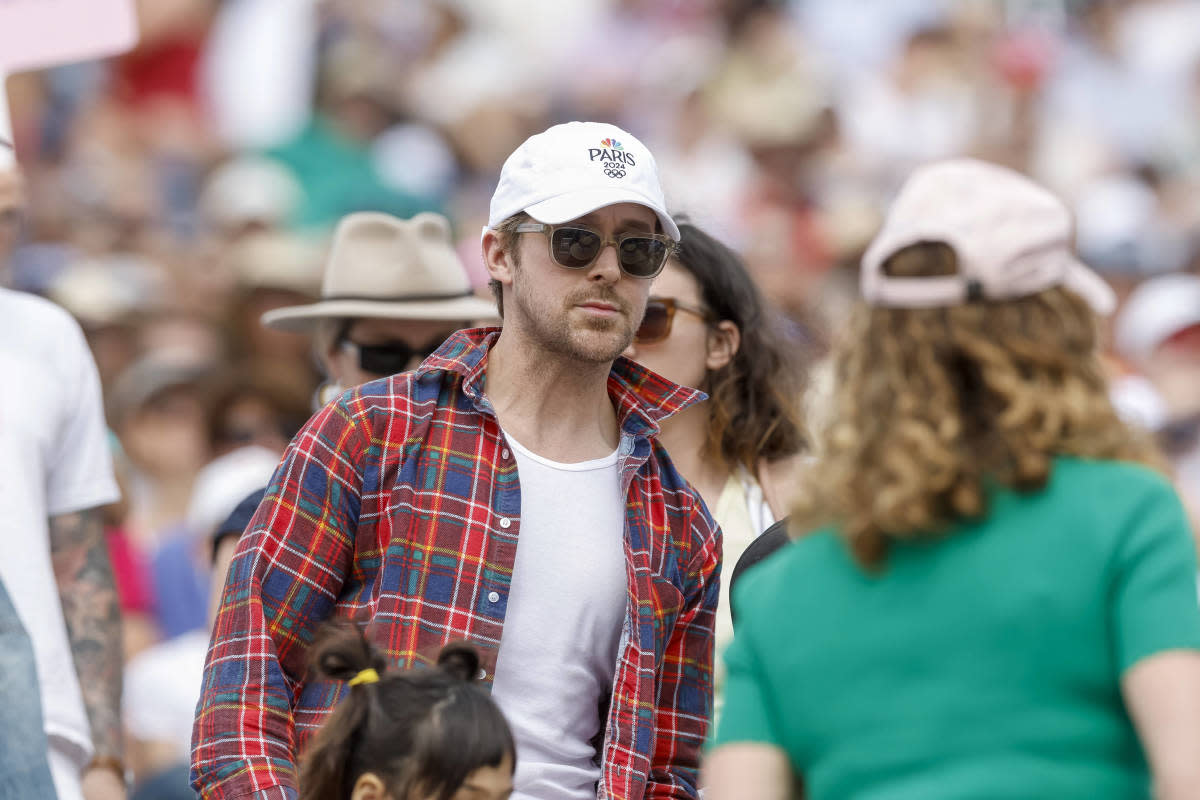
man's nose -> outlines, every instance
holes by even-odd
[[[621,278],[621,271],[615,243],[606,243],[589,269],[588,274],[589,279],[598,282],[614,283]]]

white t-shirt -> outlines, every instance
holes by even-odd
[[[507,436],[517,462],[522,499],[518,544],[492,693],[511,725],[518,749],[514,800],[582,800],[595,797],[595,784],[601,773],[596,745],[604,732],[599,710],[609,699],[628,602],[626,563],[624,552],[624,508],[617,452],[598,460],[567,464],[557,463],[536,455]]]
[[[0,506],[0,575],[34,647],[46,730],[53,746],[66,742],[82,765],[91,755],[90,729],[73,661],[51,561],[47,518],[111,503],[120,496],[113,474],[97,371],[79,326],[64,310],[40,298],[0,288]]]

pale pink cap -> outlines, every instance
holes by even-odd
[[[1111,314],[1117,302],[1113,291],[1103,279],[1075,257],[1072,247],[1073,222],[1066,206],[1055,195],[1013,170],[973,159],[953,159],[917,168],[905,183],[891,207],[881,229],[865,253],[861,265],[861,291],[868,305],[889,307],[924,308],[958,305],[975,299],[998,301],[1025,297],[1059,285],[1079,295],[1099,314]],[[958,259],[958,275],[902,278],[884,275],[883,264],[897,251],[920,242],[940,242],[952,247]]]

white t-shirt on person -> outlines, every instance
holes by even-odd
[[[52,750],[59,747],[82,766],[91,755],[90,729],[75,669],[50,556],[48,517],[109,504],[120,497],[113,472],[96,366],[79,327],[66,311],[43,299],[0,288],[0,436],[0,577],[33,644],[46,730]]]
[[[604,732],[600,709],[608,704],[628,601],[626,562],[624,551],[624,507],[617,453],[593,461],[565,464],[543,459],[507,436],[516,460],[522,496],[516,557],[492,692],[512,728],[517,748],[514,800],[568,800],[594,798],[601,771],[596,748]]]

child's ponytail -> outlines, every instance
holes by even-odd
[[[299,773],[299,800],[350,799],[355,784],[363,774],[375,774],[393,798],[421,797],[450,798],[473,771],[481,767],[515,767],[515,745],[504,716],[479,683],[480,658],[474,647],[462,641],[445,645],[438,655],[436,668],[387,673],[385,660],[353,623],[343,621],[326,624],[311,649],[310,667],[317,678],[342,681],[350,686],[346,696],[305,749]]]
[[[352,685],[349,694],[326,721],[321,730],[308,745],[300,773],[300,800],[349,797],[352,779],[358,777],[351,772],[353,756],[362,731],[367,725],[372,703],[370,695],[385,672],[386,662],[354,624],[348,621],[336,621],[323,626],[312,648],[310,658],[310,670],[317,678],[341,681]]]

